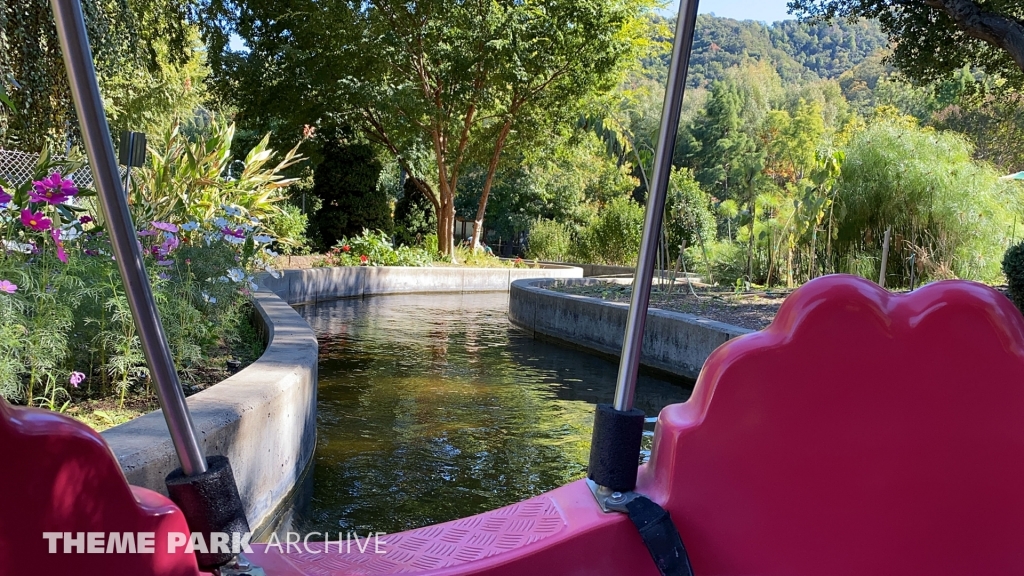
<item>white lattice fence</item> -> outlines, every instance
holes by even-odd
[[[40,154],[9,150],[0,150],[0,177],[14,185],[20,185],[32,179]],[[71,174],[70,177],[79,188],[93,188],[94,182],[89,166],[85,166]],[[125,168],[119,166],[119,175],[123,179]]]

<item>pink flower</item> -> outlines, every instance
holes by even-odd
[[[177,233],[179,230],[178,226],[170,223],[154,221],[155,222],[151,222],[151,227],[157,230],[172,233]]]
[[[174,236],[167,236],[164,241],[157,249],[157,254],[165,256],[177,248],[180,244],[178,238]]]
[[[16,292],[19,287],[8,280],[2,280],[0,283],[0,291],[8,294],[12,294]]]
[[[44,216],[42,212],[31,212],[28,208],[21,210],[21,221],[24,226],[36,231],[43,231],[48,229],[52,226],[52,221]]]
[[[60,231],[56,229],[51,229],[51,235],[55,243],[57,250],[57,256],[59,260],[63,263],[67,263],[68,259],[64,249],[62,241],[60,239]]]
[[[85,374],[80,372],[75,371],[70,374],[69,383],[76,388],[80,387],[79,386],[86,378]]]
[[[72,180],[63,178],[58,172],[54,172],[51,176],[41,181],[33,181],[33,188],[29,193],[30,200],[33,202],[45,202],[51,204],[60,204],[64,202],[69,198],[78,194],[78,190],[75,186]]]

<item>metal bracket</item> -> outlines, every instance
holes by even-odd
[[[227,565],[220,568],[214,576],[266,576],[265,572],[262,568],[255,566],[240,553],[235,559]]]
[[[598,484],[587,477],[586,482],[603,512],[608,513],[615,512],[624,513],[628,512],[626,505],[641,494],[634,492],[617,492]]]

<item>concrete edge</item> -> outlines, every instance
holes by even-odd
[[[286,302],[269,292],[259,291],[253,297],[257,323],[267,342],[267,349],[258,360],[237,374],[187,399],[195,427],[207,455],[224,455],[229,458],[250,526],[254,531],[269,520],[274,509],[289,493],[308,465],[315,448],[318,344],[312,329]],[[145,487],[165,494],[164,477],[179,465],[162,413],[158,410],[101,433],[117,459],[130,484]]]
[[[560,293],[545,288],[555,282],[564,282],[568,284],[594,284],[602,281],[590,278],[571,278],[567,279],[535,279],[514,281],[510,289],[509,306],[509,319],[514,325],[535,337],[564,343],[610,356],[618,357],[621,351],[628,305],[585,296]],[[713,350],[727,341],[755,331],[685,313],[651,309],[648,314],[641,364],[655,370],[696,380],[704,363]]]
[[[395,294],[507,291],[515,280],[541,278],[582,278],[583,272],[579,267],[562,266],[543,268],[472,268],[450,267],[332,267],[286,270],[277,278],[266,275],[260,278],[261,286],[292,305],[311,304],[343,298],[359,298],[367,296]]]

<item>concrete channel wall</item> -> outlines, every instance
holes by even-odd
[[[267,275],[261,279],[262,286],[255,296],[256,323],[266,338],[267,349],[256,362],[229,378],[186,399],[206,455],[225,455],[229,458],[251,528],[256,529],[266,523],[293,488],[307,466],[315,450],[318,344],[313,330],[289,305],[382,294],[446,292],[508,291],[511,282],[520,278],[581,277],[581,269],[565,267],[500,269],[351,267],[289,270],[276,279]],[[130,483],[166,494],[164,479],[179,464],[160,410],[102,432]]]
[[[621,351],[628,307],[625,303],[609,302],[600,299],[557,292],[544,288],[556,280],[520,280],[512,283],[509,301],[509,318],[513,324],[536,337],[560,342],[600,353],[617,357]],[[710,353],[726,341],[753,331],[747,329],[682,313],[657,310],[649,310],[643,344],[642,365],[662,371],[692,379],[696,378]],[[564,280],[572,284],[592,284],[602,282],[595,279],[584,278]]]
[[[508,291],[512,282],[522,279],[551,278],[581,278],[584,272],[578,267],[548,265],[541,268],[477,268],[443,267],[422,268],[408,267],[355,267],[315,268],[285,271],[280,278],[264,277],[262,281],[264,287],[292,305],[305,304],[338,299],[378,295],[418,293]]]
[[[229,458],[250,525],[254,529],[267,520],[274,509],[291,490],[308,464],[315,447],[318,344],[312,329],[287,303],[270,293],[261,291],[254,296],[256,323],[266,337],[267,349],[258,360],[233,376],[188,398],[188,403],[195,427],[207,455],[224,455]],[[162,413],[157,411],[102,432],[130,483],[165,493],[165,476],[179,465]]]

